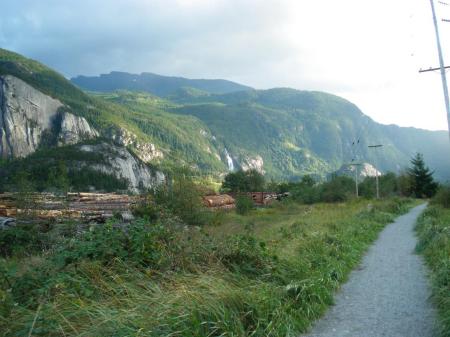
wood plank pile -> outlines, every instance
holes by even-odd
[[[220,195],[211,195],[203,197],[203,201],[205,205],[209,208],[231,209],[236,207],[235,206],[235,199],[231,196],[227,194],[224,194]]]
[[[32,218],[36,220],[52,220],[77,219],[83,221],[92,221],[103,222],[107,219],[112,217],[117,213],[122,214],[124,218],[128,219],[132,218],[130,209],[135,205],[144,199],[140,196],[133,196],[111,193],[68,193],[67,196],[58,196],[48,193],[37,193],[29,194],[25,196],[14,193],[5,193],[0,195],[0,217],[9,217],[13,218],[22,216]]]

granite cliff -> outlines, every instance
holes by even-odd
[[[58,100],[46,95],[14,76],[0,76],[0,157],[4,159],[21,158],[33,153],[41,146],[50,141],[57,140],[58,145],[74,144],[82,140],[98,137],[98,132],[90,126],[84,117],[76,116],[66,111],[64,105]]]
[[[71,171],[94,170],[109,175],[126,182],[130,191],[135,192],[155,187],[164,182],[165,177],[162,172],[150,169],[139,157],[149,160],[162,154],[148,144],[133,144],[138,149],[136,158],[126,147],[131,144],[118,142],[111,136],[110,143],[102,141],[86,144],[82,143],[99,137],[100,133],[88,123],[84,117],[75,115],[61,101],[43,93],[15,76],[3,75],[0,79],[0,159],[11,160],[28,157],[40,149],[47,148],[62,147],[60,152],[64,151],[64,146],[78,144],[75,150],[81,152],[98,153],[103,159],[97,162],[79,160],[70,162],[69,168]],[[56,158],[49,158],[50,161],[56,161]],[[56,151],[57,157],[62,155]],[[13,170],[9,173],[14,174]]]

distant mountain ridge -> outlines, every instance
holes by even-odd
[[[27,126],[21,144],[28,144],[26,134],[39,135],[28,148],[26,167],[38,162],[40,148],[52,148],[46,155],[46,164],[50,155],[67,160],[85,142],[87,126],[95,130],[96,139],[89,138],[90,143],[108,141],[125,148],[147,166],[164,171],[185,165],[197,173],[220,177],[231,169],[257,169],[274,179],[295,180],[308,173],[321,178],[354,161],[370,163],[382,172],[391,171],[397,172],[409,165],[409,159],[417,152],[422,152],[427,163],[441,181],[450,180],[450,146],[446,132],[432,131],[379,124],[367,116],[354,104],[340,97],[328,93],[281,88],[262,90],[248,89],[214,94],[214,88],[171,85],[158,87],[153,92],[122,86],[121,82],[107,83],[112,77],[104,77],[104,92],[84,92],[58,73],[39,63],[14,53],[0,49],[0,77],[13,76],[45,95],[59,101],[61,105],[53,115],[62,117],[69,116],[71,123],[62,123],[61,118],[52,124],[39,122],[39,112],[30,107],[28,114],[23,116]],[[0,117],[0,141],[6,141],[3,148],[10,146],[12,125],[4,133]],[[62,141],[66,134],[79,143],[66,150]],[[12,110],[0,106],[0,114],[23,114],[20,109]],[[4,91],[11,101],[21,102],[22,97],[14,97],[13,92],[5,87]],[[371,150],[367,145],[384,144],[383,149]],[[17,171],[16,166],[8,164],[12,172]],[[14,162],[18,158],[10,155],[8,159]],[[104,167],[101,161],[96,167]],[[145,178],[146,174],[141,174],[139,178]],[[86,167],[96,165],[85,163]],[[131,174],[128,179],[135,179]]]
[[[173,94],[178,90],[184,87],[188,87],[214,94],[221,94],[239,91],[251,90],[253,88],[230,81],[221,79],[191,79],[180,77],[164,76],[146,72],[139,74],[133,74],[125,72],[120,72],[114,71],[107,74],[102,74],[99,76],[78,76],[71,79],[72,83],[85,90],[91,91],[108,92],[118,90],[123,90],[147,92],[164,97]]]

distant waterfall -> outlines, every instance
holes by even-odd
[[[226,158],[229,171],[234,171],[235,169],[233,160],[228,152],[226,148],[225,147],[224,153],[225,151],[225,156]]]

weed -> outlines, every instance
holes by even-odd
[[[423,255],[431,272],[430,276],[432,284],[432,297],[438,309],[441,323],[441,336],[446,337],[450,336],[450,225],[450,210],[440,206],[431,206],[420,216],[416,229],[419,237],[419,241],[417,245],[417,251]]]
[[[140,220],[126,226],[119,226],[113,222],[94,227],[85,233],[68,235],[61,240],[52,240],[52,245],[34,257],[14,254],[0,261],[0,272],[7,277],[0,278],[0,329],[6,337],[28,335],[31,328],[33,336],[244,336],[292,336],[304,331],[332,302],[333,293],[344,280],[382,228],[394,215],[386,210],[402,211],[403,207],[388,207],[382,212],[385,201],[376,201],[370,211],[365,200],[342,204],[317,204],[308,207],[294,203],[250,213],[244,216],[228,213],[222,215],[223,224],[203,227],[181,226],[171,216],[159,217],[156,221]]]
[[[245,195],[241,195],[236,198],[236,212],[241,215],[244,215],[251,211],[254,207],[254,204],[251,198]]]

